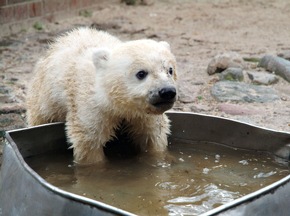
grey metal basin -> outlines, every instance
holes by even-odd
[[[66,151],[67,147],[63,123],[55,123],[31,128],[9,131],[6,134],[7,141],[3,153],[3,162],[0,174],[0,215],[19,215],[23,216],[30,215],[67,215],[71,216],[78,215],[133,215],[133,214],[97,201],[64,191],[48,183],[26,164],[24,159],[28,157],[52,151]],[[279,132],[223,118],[199,114],[189,113],[167,112],[172,122],[172,134],[169,140],[180,139],[194,141],[207,141],[238,148],[254,150],[265,151],[276,155],[282,159],[288,161],[289,157],[289,152],[290,134],[285,132]],[[201,215],[261,215],[265,216],[269,215],[289,215],[290,195],[290,174],[288,176],[266,187],[207,212]]]

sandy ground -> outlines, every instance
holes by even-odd
[[[278,130],[290,131],[290,84],[281,78],[277,84],[270,86],[278,91],[281,100],[269,103],[249,103],[217,102],[210,94],[211,87],[218,79],[217,75],[209,76],[206,71],[207,65],[215,55],[231,51],[237,52],[243,57],[252,57],[259,58],[266,54],[276,54],[290,49],[290,3],[286,0],[255,0],[251,1],[243,0],[155,0],[153,4],[128,6],[116,0],[102,1],[89,17],[81,16],[55,22],[44,23],[44,30],[38,31],[29,27],[27,31],[1,39],[0,54],[0,77],[2,98],[0,102],[1,107],[9,111],[1,112],[2,120],[0,123],[2,130],[25,126],[25,101],[26,87],[32,75],[33,65],[47,47],[47,43],[56,35],[63,31],[80,25],[93,26],[106,30],[124,40],[128,40],[144,38],[149,38],[168,41],[171,45],[173,52],[176,56],[178,64],[180,91],[185,97],[189,98],[186,103],[178,101],[175,106],[174,110],[189,111],[227,117]],[[248,69],[244,73],[248,70],[256,70],[256,63],[248,63]],[[10,117],[17,120],[8,121]],[[6,120],[2,119],[6,115]]]

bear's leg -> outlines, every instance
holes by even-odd
[[[110,140],[112,136],[114,136],[116,124],[109,124],[110,120],[103,121],[100,119],[94,122],[88,122],[76,121],[76,118],[72,119],[68,119],[66,124],[67,136],[71,144],[72,142],[72,146],[74,153],[74,159],[75,163],[82,165],[98,164],[99,163],[105,162],[106,158],[103,150],[103,146]]]
[[[26,114],[27,118],[27,122],[29,126],[33,126],[47,123],[56,122],[62,122],[66,120],[66,107],[57,101],[57,97],[56,99],[52,97],[52,93],[50,93],[45,87],[41,88],[38,86],[34,86],[37,84],[34,84],[29,91],[26,100],[26,104],[27,112]]]
[[[167,149],[168,142],[167,141],[167,135],[170,134],[169,124],[169,120],[165,114],[160,115],[148,116],[146,118],[133,121],[130,123],[131,127],[129,129],[130,134],[131,134],[134,141],[134,143],[140,147],[141,151],[150,153],[154,154],[158,153],[157,154],[165,152]]]
[[[170,122],[167,116],[165,114],[161,115],[147,116],[146,118],[135,121],[130,123],[131,127],[128,127],[128,131],[132,138],[134,143],[140,148],[141,152],[145,153],[139,159],[145,163],[149,163],[150,165],[154,164],[154,166],[169,166],[176,161],[176,158],[170,154],[170,153],[167,149],[168,144],[167,137],[170,133]]]
[[[27,122],[29,126],[32,126],[44,124],[54,122],[61,122],[65,121],[65,113],[62,109],[58,107],[54,107],[54,109],[46,108],[43,104],[42,108],[37,104],[36,104],[33,106],[28,107],[26,117],[27,115]]]
[[[49,122],[42,116],[38,113],[38,110],[36,111],[33,110],[33,108],[31,108],[27,109],[26,117],[27,119],[27,123],[30,127],[31,126],[39,125],[44,124]]]
[[[43,113],[43,109],[40,108],[43,103],[40,98],[40,95],[33,92],[29,92],[33,90],[30,90],[28,93],[26,100],[26,106],[27,110],[26,114],[27,122],[29,126],[33,126],[42,124],[50,122],[49,121]],[[39,91],[41,94],[41,89]]]

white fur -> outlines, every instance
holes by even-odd
[[[36,64],[34,77],[27,96],[27,117],[29,125],[35,125],[57,121],[66,121],[67,136],[74,149],[75,162],[83,164],[89,164],[104,161],[104,155],[102,147],[115,135],[115,130],[119,127],[121,122],[125,120],[127,129],[132,138],[143,151],[156,152],[165,152],[167,144],[167,136],[169,132],[169,121],[165,114],[149,103],[149,94],[164,85],[170,85],[175,86],[177,76],[175,59],[170,50],[169,44],[165,42],[156,42],[152,40],[143,40],[123,42],[105,32],[84,28],[80,28],[56,39],[44,57]],[[137,80],[136,73],[141,70],[149,71],[145,80]],[[174,72],[172,76],[168,74],[168,67],[173,67]]]

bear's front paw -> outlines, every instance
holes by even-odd
[[[90,149],[87,151],[82,151],[84,150],[77,151],[76,147],[74,150],[74,163],[79,166],[89,166],[98,164],[102,164],[106,163],[107,160],[103,151],[103,148]]]

